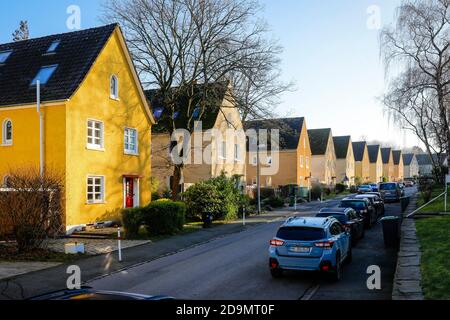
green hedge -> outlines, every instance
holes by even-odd
[[[149,235],[153,236],[158,235],[168,235],[175,234],[183,230],[183,227],[185,223],[186,208],[185,203],[168,201],[156,201],[143,208],[142,219],[143,222]]]
[[[143,222],[142,218],[143,216],[143,208],[133,208],[131,209],[124,209],[122,212],[122,223],[125,230],[126,236],[126,237],[130,239],[135,238],[138,236],[139,230]]]

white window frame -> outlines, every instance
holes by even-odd
[[[227,159],[227,145],[226,141],[222,141],[220,145],[219,156],[220,159],[225,160]]]
[[[110,78],[109,88],[110,94],[110,98],[114,100],[119,100],[119,82],[118,78],[114,73]],[[114,88],[112,85],[113,80],[115,81],[114,84]]]
[[[4,120],[2,124],[2,146],[12,146],[13,144],[13,124],[12,120],[7,118],[7,119]],[[9,139],[7,139],[7,125],[8,121],[11,125],[11,138]]]
[[[101,204],[106,203],[105,196],[106,192],[105,191],[105,184],[106,186],[105,180],[105,176],[103,175],[88,175],[86,179],[86,203],[89,204]],[[89,185],[90,187],[89,181],[91,178],[93,182],[92,185],[93,192],[89,192]],[[98,193],[94,190],[96,186],[100,186],[100,192]],[[96,199],[96,194],[101,194],[101,199]],[[96,179],[100,179],[100,184],[96,184]],[[92,194],[92,199],[88,199],[90,194]]]
[[[138,130],[135,128],[129,127],[125,127],[124,132],[124,153],[128,155],[138,155],[139,151],[139,147]],[[130,132],[134,131],[135,133],[135,143],[134,141],[135,148],[134,150],[130,149],[127,149],[126,139],[127,137],[127,131]],[[128,135],[128,138],[132,137],[130,136],[132,135]]]
[[[304,156],[302,155],[301,154],[299,160],[300,164],[300,168],[304,168]]]
[[[255,155],[254,155],[252,160],[254,160],[252,162],[253,166],[257,166],[258,162],[258,157]]]
[[[104,122],[96,119],[87,119],[86,124],[86,145],[87,149],[91,150],[104,151],[104,133],[105,129],[104,126]],[[100,132],[100,144],[98,144],[94,143],[95,139],[96,139],[95,134],[96,128],[96,124],[100,124],[101,125]],[[92,132],[92,135],[93,136],[89,136],[89,128],[90,130],[89,124],[92,123],[93,127],[91,128]],[[89,138],[91,137],[93,143],[89,143]]]
[[[305,158],[305,160],[306,168],[309,169],[310,165],[310,159],[307,155]]]
[[[240,162],[241,160],[241,155],[240,148],[239,144],[235,144],[234,147],[234,152],[235,160],[236,162]]]

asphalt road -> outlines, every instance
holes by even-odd
[[[397,254],[394,250],[384,249],[381,226],[379,222],[372,230],[367,230],[365,238],[353,249],[353,262],[345,267],[343,280],[338,283],[331,283],[325,278],[313,273],[290,273],[279,279],[272,279],[268,267],[268,242],[274,235],[282,220],[278,221],[262,224],[248,229],[243,232],[226,236],[173,255],[168,256],[92,281],[86,284],[97,289],[123,291],[153,295],[165,294],[180,299],[196,299],[217,300],[222,299],[237,300],[252,299],[271,300],[324,299],[375,299],[379,300],[390,299],[392,290],[392,281],[395,270]],[[381,290],[368,290],[366,283],[368,277],[367,268],[372,265],[381,267]],[[336,205],[339,201],[330,201],[322,204],[307,204],[299,207],[300,215],[311,216],[322,207],[331,207]],[[387,204],[386,215],[400,214],[400,204]],[[407,193],[415,191],[410,189]]]

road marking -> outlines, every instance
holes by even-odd
[[[300,300],[311,300],[313,297],[317,292],[320,287],[320,285],[315,283],[313,283],[303,294],[299,299]]]

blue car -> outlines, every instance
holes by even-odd
[[[270,241],[269,256],[269,264],[271,273],[273,277],[281,277],[284,270],[313,271],[320,271],[329,275],[336,281],[340,280],[342,276],[342,267],[344,262],[350,262],[352,258],[352,252],[351,237],[338,220],[332,217],[323,218],[299,217],[291,217],[280,227],[275,238]]]
[[[372,190],[372,192],[378,192],[378,185],[376,184],[370,184],[370,186]]]

